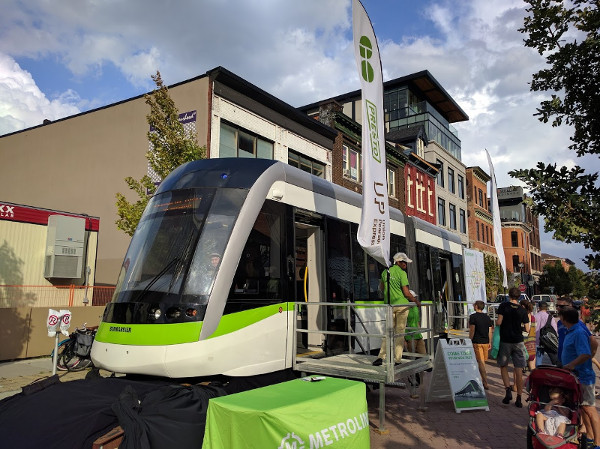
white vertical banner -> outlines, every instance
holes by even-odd
[[[355,58],[361,82],[362,100],[362,125],[363,205],[357,237],[359,243],[368,254],[386,267],[390,266],[390,230],[384,131],[383,100],[383,87],[381,63],[377,42],[371,23],[363,6],[359,0],[353,0],[353,35]]]
[[[490,197],[492,210],[493,220],[494,241],[496,250],[503,273],[503,287],[508,288],[505,255],[503,246],[501,220],[498,201],[496,180],[492,161],[488,151],[486,150],[489,166],[491,181]]]

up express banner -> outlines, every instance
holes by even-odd
[[[211,399],[209,403],[203,449],[313,449],[322,448],[357,449],[370,447],[370,436],[365,386],[362,382],[318,376],[290,381],[240,393]],[[314,382],[310,379],[321,379]]]
[[[353,0],[352,8],[353,20],[353,35],[355,58],[361,83],[362,101],[362,150],[363,176],[363,205],[357,237],[359,243],[368,254],[386,267],[390,267],[390,231],[384,129],[383,102],[383,86],[380,56],[374,31],[365,9],[359,0]]]

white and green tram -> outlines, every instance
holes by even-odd
[[[315,344],[307,336],[294,341],[294,320],[298,319],[294,305],[296,301],[325,302],[379,302],[378,283],[383,267],[366,255],[356,240],[362,197],[356,193],[281,162],[271,160],[224,158],[195,161],[180,166],[164,180],[146,208],[125,256],[112,302],[107,305],[92,349],[92,358],[96,366],[115,372],[180,378],[218,375],[243,376],[272,372],[290,368],[297,345],[308,347]],[[446,301],[464,298],[462,279],[462,249],[459,238],[433,225],[391,209],[391,253],[404,250],[415,261],[409,268],[410,287],[419,293],[421,300],[432,300],[437,310],[443,311]],[[338,329],[349,324],[333,316],[319,316],[325,326]],[[436,324],[437,331],[444,332],[441,318]]]

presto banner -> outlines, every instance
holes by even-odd
[[[363,205],[357,238],[359,243],[368,254],[386,267],[390,265],[390,229],[386,161],[384,131],[385,133],[383,110],[383,88],[381,62],[377,43],[373,28],[366,12],[359,0],[353,0],[353,36],[355,57],[361,83],[362,99],[362,125]]]

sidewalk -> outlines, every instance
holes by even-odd
[[[52,375],[52,359],[48,357],[39,358],[0,363],[0,400],[21,392],[22,387],[38,380]],[[59,377],[62,382],[79,379],[83,379],[89,370],[87,369],[80,372],[73,372],[57,371]]]
[[[502,404],[505,392],[502,382],[499,368],[494,360],[489,360],[486,366],[490,390],[486,390],[490,411],[478,410],[456,413],[451,400],[425,403],[426,410],[420,412],[421,398],[410,398],[409,390],[387,387],[386,392],[386,402],[385,427],[390,433],[382,435],[375,431],[371,431],[371,449],[406,449],[410,448],[429,449],[488,449],[515,449],[526,448],[526,437],[528,417],[526,394],[522,394],[523,408],[517,408],[514,404],[514,400],[508,405]],[[377,390],[368,393],[369,416],[372,428],[377,429],[379,422],[379,412],[378,408],[379,394]],[[512,367],[509,371],[512,379]]]

